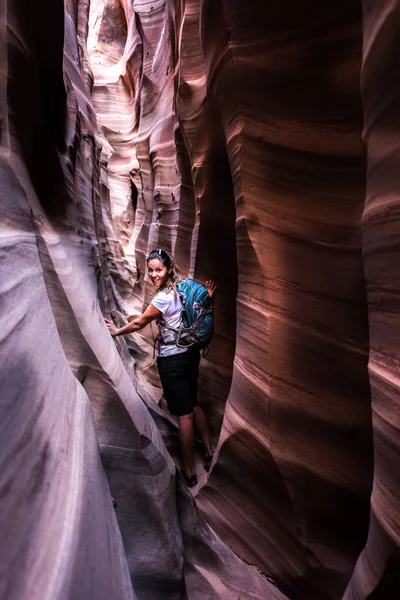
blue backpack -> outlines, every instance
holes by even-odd
[[[191,347],[199,350],[207,348],[212,339],[214,331],[213,315],[211,298],[204,286],[190,279],[185,279],[177,284],[177,291],[182,303],[181,323],[178,330],[168,326],[165,321],[161,318],[156,321],[160,332],[154,341],[154,351],[157,341],[162,341],[163,344],[175,344],[179,347],[187,348]]]
[[[211,341],[214,333],[214,322],[213,317],[212,302],[206,288],[202,285],[190,279],[185,279],[176,286],[183,306],[182,317],[182,322],[176,338],[176,344],[180,347],[192,347],[196,349],[203,349],[207,348]]]

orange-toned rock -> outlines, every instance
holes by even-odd
[[[398,188],[400,184],[398,164],[400,149],[399,136],[400,92],[395,75],[400,55],[399,30],[400,3],[396,0],[387,0],[380,3],[363,2],[364,47],[361,77],[364,112],[364,128],[363,137],[366,148],[368,169],[367,174],[366,202],[362,220],[364,264],[369,316],[369,369],[372,403],[372,417],[374,436],[374,471],[369,532],[365,547],[359,558],[352,578],[344,596],[344,600],[396,600],[400,589],[400,499],[399,476],[400,437],[399,326],[398,301],[400,289],[399,256],[399,211]]]
[[[92,79],[86,48],[89,2],[67,2],[64,16],[62,1],[45,1],[39,6],[16,0],[0,13],[1,223],[0,239],[2,311],[1,315],[0,494],[2,501],[0,520],[0,596],[12,600],[27,598],[34,600],[121,600],[171,598],[226,599],[247,594],[258,599],[285,600],[282,594],[251,567],[242,562],[208,527],[183,484],[150,412],[157,416],[158,407],[137,381],[133,361],[123,340],[112,341],[102,316],[122,312],[125,303],[118,290],[133,284],[137,277],[111,218],[113,197],[106,169],[114,150],[99,128],[90,91]]]
[[[232,381],[213,472],[196,499],[212,526],[241,556],[278,580],[289,595],[307,599],[341,598],[367,536],[372,471],[371,411],[367,369],[368,349],[367,311],[361,252],[361,218],[364,205],[365,168],[361,138],[362,111],[359,87],[361,48],[361,10],[343,3],[286,2],[279,4],[225,1],[202,3],[201,27],[208,95],[220,112],[235,194],[238,283],[236,349]]]
[[[45,0],[38,4],[0,1],[1,270],[0,455],[0,597],[8,600],[169,599],[209,600],[397,600],[399,587],[399,460],[398,303],[397,114],[400,97],[397,87],[399,1],[363,4],[344,0],[262,2],[258,0]],[[199,397],[210,420],[216,452],[210,476],[199,467],[200,486],[191,495],[176,474],[177,428],[164,406],[153,356],[151,331],[113,341],[103,323],[104,314],[117,322],[142,311],[152,297],[144,260],[149,250],[158,245],[174,252],[184,276],[218,281],[215,309],[216,336],[201,368]]]

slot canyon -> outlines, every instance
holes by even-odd
[[[398,600],[400,593],[400,86],[394,79],[400,60],[400,0],[40,0],[0,0],[0,132],[1,138],[0,327],[0,600]],[[146,254],[160,246],[173,253],[184,277],[219,285],[214,303],[215,335],[207,355],[200,360],[199,399],[209,420],[215,453],[210,473],[204,471],[197,451],[199,484],[189,491],[181,476],[177,422],[168,412],[155,365],[152,326],[125,337],[111,338],[103,318],[111,318],[121,327],[130,315],[140,315],[153,297],[146,270]]]

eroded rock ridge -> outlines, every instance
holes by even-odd
[[[37,5],[19,0],[0,0],[1,252],[1,403],[0,540],[7,550],[1,562],[0,597],[8,600],[244,599],[275,600],[393,600],[398,597],[400,544],[398,327],[398,123],[399,97],[396,80],[399,2],[390,0],[379,3],[287,1],[277,3],[249,0],[45,0]],[[219,283],[215,304],[216,336],[201,369],[200,396],[211,423],[217,453],[210,476],[203,475],[194,500],[176,473],[177,427],[165,410],[153,361],[151,332],[112,341],[102,319],[105,314],[119,321],[144,309],[152,294],[145,273],[145,255],[156,246],[173,251],[184,275],[203,282],[209,276]]]

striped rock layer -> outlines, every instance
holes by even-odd
[[[0,539],[7,544],[6,560],[0,562],[0,599],[193,599],[390,600],[398,598],[400,567],[398,319],[398,214],[397,171],[399,94],[397,87],[399,2],[284,0],[278,3],[247,0],[45,0],[38,6],[19,0],[0,0],[1,245],[1,387],[5,400],[1,405]],[[215,309],[216,334],[208,356],[202,360],[199,396],[210,422],[216,451],[210,476],[202,472],[194,501],[176,474],[177,426],[166,410],[152,356],[151,330],[112,341],[102,319],[108,315],[121,325],[128,315],[141,313],[153,293],[146,277],[145,256],[154,246],[173,251],[184,276],[218,281]]]
[[[117,314],[121,297],[116,283],[135,281],[136,274],[112,217],[113,195],[108,184],[119,178],[107,167],[114,150],[99,128],[90,90],[93,82],[86,47],[90,3],[46,0],[38,4],[14,0],[0,3],[1,226],[0,231],[1,281],[0,460],[0,598],[6,600],[142,600],[198,598],[227,599],[249,595],[258,599],[285,600],[281,592],[231,551],[207,525],[177,472],[153,418],[160,409],[138,382],[133,361],[124,340],[112,341],[102,315]]]

